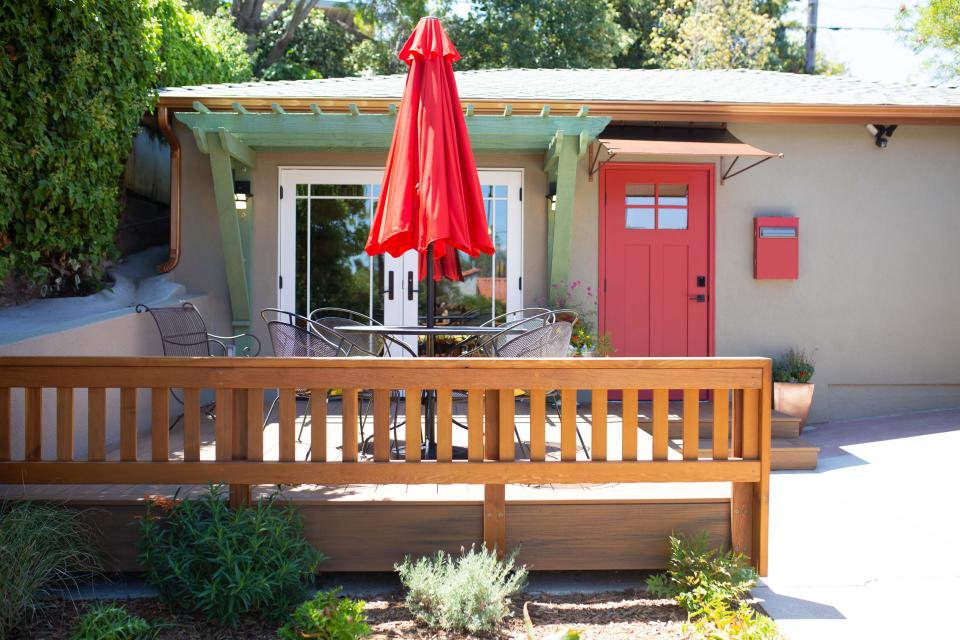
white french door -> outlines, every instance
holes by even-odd
[[[319,307],[338,307],[360,312],[388,325],[417,325],[426,312],[424,287],[420,286],[417,253],[412,251],[400,257],[365,255],[364,247],[379,196],[382,170],[365,168],[280,168],[278,306],[306,316]],[[498,314],[522,308],[522,171],[516,170],[479,171],[489,229],[496,248],[494,256],[460,256],[464,282],[439,282],[437,290],[438,317],[447,316],[451,322],[478,324]]]

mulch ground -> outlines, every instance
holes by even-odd
[[[524,594],[514,599],[514,614],[495,633],[479,637],[491,640],[510,639],[525,639],[522,616],[522,606],[526,601],[538,639],[569,629],[579,629],[582,640],[663,639],[682,639],[681,625],[686,619],[686,613],[669,600],[654,599],[642,592],[622,591],[600,594],[559,596],[536,594]],[[276,637],[277,623],[253,617],[244,619],[238,628],[228,629],[207,623],[199,616],[178,610],[174,612],[155,599],[134,599],[120,602],[132,613],[161,626],[160,640],[258,640]],[[401,593],[387,596],[379,595],[366,598],[368,618],[373,632],[371,637],[379,639],[412,638],[423,640],[460,640],[477,636],[437,633],[418,625],[404,605]],[[13,635],[13,639],[62,640],[70,637],[78,618],[91,602],[56,601],[31,624]]]

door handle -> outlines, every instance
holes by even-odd
[[[418,292],[418,289],[414,289],[414,283],[413,274],[412,270],[408,270],[407,277],[407,300],[410,301],[414,300],[414,294]]]
[[[690,296],[687,298],[691,301],[695,301],[699,303],[705,302],[707,297],[703,294],[696,294],[698,295]]]
[[[394,271],[390,269],[387,273],[387,280],[388,282],[387,289],[380,293],[387,293],[387,300],[394,300]]]

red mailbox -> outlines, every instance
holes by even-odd
[[[754,279],[798,279],[799,271],[799,219],[794,217],[756,217],[754,228],[755,239],[754,256]]]

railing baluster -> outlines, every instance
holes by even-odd
[[[328,389],[311,389],[311,461],[316,462],[326,461],[327,445],[327,399]]]
[[[529,449],[531,461],[544,461],[546,453],[546,436],[545,429],[546,407],[546,392],[542,389],[533,389],[529,391],[530,403],[530,444]]]
[[[495,389],[489,389],[484,391],[484,459],[497,460],[499,455],[499,433],[500,429],[499,414],[499,390]]]
[[[137,388],[124,387],[120,389],[121,409],[120,421],[121,425],[120,442],[120,461],[136,461],[138,457],[137,442]]]
[[[215,447],[215,457],[217,461],[232,461],[233,409],[233,389],[219,388],[216,391]]]
[[[87,461],[104,461],[106,457],[105,441],[106,437],[106,389],[101,386],[87,389]]]
[[[0,461],[9,461],[11,458],[11,412],[10,387],[0,387]]]
[[[373,415],[374,429],[373,448],[374,460],[380,462],[389,461],[390,455],[390,423],[389,419],[390,389],[374,389],[373,394]]]
[[[591,400],[591,459],[598,461],[605,461],[607,458],[607,395],[608,393],[606,389],[593,389]]]
[[[468,390],[467,407],[468,441],[468,461],[482,461],[484,457],[483,446],[484,419],[483,410],[483,391],[479,389],[472,389]]]
[[[577,401],[575,389],[561,389],[561,461],[576,461],[576,456],[577,438],[576,431],[577,427],[576,423],[577,417]]]
[[[184,461],[200,461],[200,422],[201,418],[200,389],[196,388],[184,388],[183,419],[183,435]]]
[[[743,394],[743,450],[742,457],[746,459],[755,459],[759,458],[759,430],[760,426],[759,419],[759,408],[760,389],[744,389]]]
[[[638,459],[638,389],[624,389],[622,397],[622,460],[627,460],[634,461]]]
[[[436,435],[437,439],[437,461],[442,462],[451,461],[453,457],[452,452],[452,390],[449,388],[439,388],[436,390],[437,396]]]
[[[57,461],[73,461],[74,412],[74,388],[57,388]]]
[[[291,388],[281,388],[279,402],[278,450],[278,460],[282,462],[294,461],[296,450],[296,425],[297,417],[296,394],[295,390]]]
[[[743,458],[743,438],[744,424],[743,405],[744,407],[743,389],[734,389],[733,394],[733,416],[732,423],[733,457],[738,458]]]
[[[653,389],[653,404],[652,411],[653,415],[652,434],[652,456],[653,460],[666,460],[668,456],[669,434],[669,389]]]
[[[697,460],[699,456],[699,430],[700,426],[699,411],[699,389],[683,389],[683,400],[682,455],[684,460]]]
[[[25,400],[25,461],[37,461],[42,460],[42,388],[36,387],[25,388],[24,394]]]
[[[344,388],[342,392],[342,461],[347,462],[357,462],[358,450],[358,388]]]
[[[151,459],[155,462],[167,461],[169,457],[169,411],[168,398],[169,390],[164,387],[156,387],[151,389]]]
[[[405,411],[406,415],[405,436],[405,459],[409,462],[419,461],[421,457],[421,401],[422,391],[418,388],[406,388],[405,393]]]
[[[264,411],[264,389],[249,389],[247,397],[246,416],[247,427],[246,438],[247,459],[253,461],[263,461],[263,433]]]
[[[233,407],[233,414],[234,418],[232,440],[232,460],[243,460],[247,459],[248,451],[248,426],[247,421],[249,416],[248,411],[248,401],[251,391],[245,388],[239,388],[234,390]]]
[[[714,460],[726,460],[729,456],[729,405],[728,401],[729,391],[726,389],[713,389],[713,401],[712,456]]]
[[[498,410],[500,427],[499,432],[499,460],[515,460],[515,454],[514,438],[515,432],[515,400],[514,389],[499,389],[499,406]]]

